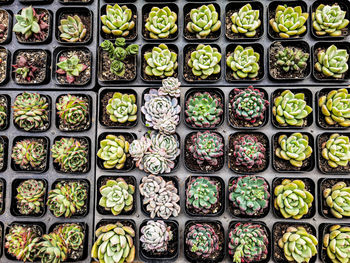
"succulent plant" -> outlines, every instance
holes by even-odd
[[[350,159],[350,144],[349,137],[344,135],[340,135],[335,133],[330,136],[328,140],[322,144],[322,157],[328,161],[328,165],[333,168],[335,168],[339,166],[343,166],[343,167],[347,166]]]
[[[171,180],[165,181],[162,177],[153,175],[143,177],[140,185],[139,186],[140,193],[143,199],[142,204],[146,207],[146,211],[150,212],[150,218],[159,217],[167,220],[170,216],[177,217],[179,214],[181,209],[179,204],[180,198],[178,194],[178,191],[174,184]]]
[[[60,167],[61,171],[70,173],[75,172],[85,172],[88,162],[88,145],[82,142],[81,140],[72,138],[66,138],[64,137],[59,140],[55,141],[51,149],[53,160],[54,158],[54,163],[58,163],[59,167]]]
[[[161,78],[170,77],[174,75],[176,70],[178,66],[177,59],[177,54],[169,50],[168,46],[164,44],[160,44],[157,48],[157,46],[153,47],[151,52],[147,52],[143,55],[147,65],[145,71],[146,75],[153,76]]]
[[[237,263],[246,262],[258,262],[263,260],[267,258],[268,251],[269,239],[266,232],[265,227],[258,223],[249,222],[245,223],[236,223],[231,229],[229,233],[228,247],[229,253],[233,258],[233,262]]]
[[[147,19],[146,20],[145,27],[146,31],[149,31],[149,34],[152,39],[162,39],[167,38],[171,35],[176,33],[178,28],[176,23],[177,19],[177,14],[171,10],[168,6],[166,6],[162,8],[156,7],[152,7]]]
[[[70,257],[73,258],[73,253],[74,251],[78,251],[83,245],[83,244],[85,237],[85,231],[83,227],[79,224],[73,223],[64,223],[66,224],[61,224],[56,227],[54,231],[55,232],[60,233],[60,234],[63,238],[65,241],[65,243],[69,250]]]
[[[267,182],[261,177],[251,176],[241,176],[233,179],[229,186],[229,200],[231,201],[234,208],[238,208],[242,214],[250,216],[254,215],[258,215],[264,212],[264,209],[268,208],[270,195],[269,190],[269,186]]]
[[[186,28],[190,33],[196,34],[196,37],[200,39],[201,38],[205,38],[211,33],[220,30],[221,25],[221,21],[219,19],[219,15],[215,8],[216,7],[212,4],[208,4],[210,5],[203,5],[198,8],[195,8],[191,10],[189,15],[191,21],[187,23]]]
[[[305,99],[305,93],[299,93],[295,94],[289,90],[284,90],[281,94],[274,99],[274,104],[272,112],[276,119],[279,125],[284,126],[302,126],[305,124],[307,116],[312,112],[312,108],[308,105]]]
[[[190,143],[186,146],[188,150],[199,165],[201,165],[204,163],[209,165],[214,166],[218,165],[218,158],[224,155],[224,144],[221,136],[214,132],[206,131],[202,132],[198,132],[193,134],[190,139]]]
[[[314,199],[313,195],[305,188],[305,183],[301,180],[294,180],[284,179],[281,184],[276,186],[274,190],[275,199],[274,200],[274,205],[275,209],[279,211],[285,219],[286,218],[300,219],[308,213]]]
[[[40,169],[40,166],[43,165],[46,160],[47,151],[46,146],[41,140],[28,139],[24,139],[16,142],[13,147],[11,156],[16,165],[19,165],[20,169],[27,170]]]
[[[245,48],[238,44],[234,51],[231,55],[227,57],[226,63],[228,67],[232,70],[232,75],[236,80],[249,78],[250,79],[254,79],[258,76],[260,68],[260,54],[254,50],[251,46]]]
[[[337,37],[342,35],[342,29],[346,28],[349,24],[349,20],[345,18],[346,14],[346,11],[343,11],[339,5],[336,3],[332,5],[320,4],[312,14],[313,27],[317,36],[323,36],[328,35],[333,37]]]
[[[160,220],[156,221],[150,220],[141,228],[141,234],[140,241],[144,250],[150,252],[155,252],[160,253],[168,251],[168,247],[169,243],[173,240],[173,233],[170,226],[168,226],[165,222]]]
[[[4,141],[3,143],[0,139],[0,169],[1,171],[4,167],[4,146],[5,148]],[[0,193],[1,191],[1,181],[0,183]],[[1,200],[0,202],[0,212],[1,210]],[[0,201],[1,199],[1,193],[0,195]]]
[[[102,31],[107,34],[111,34],[115,36],[119,36],[126,37],[129,35],[131,30],[135,27],[135,23],[132,19],[133,14],[131,9],[129,9],[126,5],[120,6],[117,4],[113,5],[115,6],[107,5],[106,10],[106,14],[101,16],[101,21],[103,25],[102,27]]]
[[[313,235],[307,232],[307,231],[304,227],[300,226],[296,227],[292,226],[287,228],[286,232],[283,235],[278,242],[279,247],[283,249],[285,258],[289,261],[294,261],[300,263],[305,262],[309,262],[311,258],[317,254],[317,247],[316,247],[318,243],[317,238]]]
[[[117,92],[115,92],[112,97],[108,102],[108,106],[107,104],[106,110],[109,115],[111,121],[113,122],[122,123],[131,122],[135,122],[137,118],[137,112],[138,108],[136,102],[136,98],[134,94],[129,94]]]
[[[315,65],[315,70],[322,73],[325,77],[329,77],[337,79],[341,79],[348,70],[348,65],[349,55],[346,49],[337,48],[335,45],[330,45],[326,50],[322,49],[316,50],[317,59]]]
[[[275,152],[276,156],[282,159],[289,161],[293,166],[298,167],[302,166],[304,160],[310,157],[312,153],[312,149],[309,143],[309,137],[300,133],[292,133],[289,137],[284,134],[279,136],[278,141],[279,147],[277,147]]]
[[[245,166],[248,170],[254,166],[258,167],[261,166],[266,158],[265,156],[266,150],[265,146],[260,142],[259,142],[257,137],[252,135],[247,134],[240,137],[233,142],[233,156],[235,160],[235,165],[240,166]]]
[[[217,48],[207,45],[199,44],[195,51],[191,52],[190,58],[187,63],[192,70],[193,75],[203,80],[206,79],[213,74],[219,74],[221,69],[220,64],[221,59],[222,55],[220,53]]]
[[[301,72],[307,67],[307,63],[310,57],[309,53],[303,52],[303,50],[298,48],[288,46],[284,47],[282,45],[278,45],[278,50],[276,54],[274,54],[276,61],[275,65],[279,68],[280,68],[285,72],[289,72],[294,71]]]
[[[69,181],[67,182],[58,182],[52,190],[48,194],[48,198],[47,205],[49,209],[54,215],[55,217],[59,217],[63,216],[67,218],[71,218],[70,217],[80,213],[87,206],[88,198],[88,188],[86,184],[81,182],[73,181]]]
[[[7,122],[8,115],[7,114],[7,105],[6,100],[2,101],[1,100],[1,96],[0,98],[0,129],[2,129],[6,126]]]
[[[251,86],[247,87],[249,88],[243,89],[239,89],[235,88],[234,90],[232,99],[230,101],[229,107],[232,112],[235,119],[240,119],[252,123],[256,123],[264,119],[264,115],[269,104],[268,100],[265,99],[265,95],[257,89],[255,89]]]
[[[161,95],[165,96],[167,95],[171,97],[180,97],[181,93],[180,86],[181,84],[177,78],[171,77],[169,77],[162,80],[162,85],[158,90],[158,94]]]
[[[301,6],[297,6],[293,7],[285,5],[278,5],[275,11],[275,17],[269,20],[269,22],[273,30],[278,33],[281,38],[287,38],[299,36],[305,32],[307,28],[305,24],[309,16],[308,12],[303,13]]]
[[[127,212],[132,210],[134,201],[133,195],[135,191],[135,186],[126,182],[123,178],[120,177],[115,180],[108,180],[105,184],[100,187],[100,191],[101,197],[99,203],[99,205],[105,209],[105,210],[110,211],[115,215],[119,215],[123,211]]]
[[[106,136],[106,138],[100,141],[100,148],[97,153],[97,156],[103,160],[103,166],[108,169],[114,168],[118,170],[124,168],[127,157],[129,152],[129,148],[130,144],[125,138],[125,137],[121,135],[118,136],[110,134]]]
[[[238,12],[234,12],[231,17],[232,25],[231,30],[236,34],[243,34],[247,37],[254,37],[257,33],[256,29],[260,27],[261,23],[261,20],[259,19],[260,15],[260,11],[258,10],[253,10],[251,4],[247,4],[240,8]]]
[[[13,73],[14,71],[17,75],[21,75],[23,79],[27,81],[28,82],[32,82],[35,78],[39,70],[37,66],[35,66],[35,62],[29,62],[27,58],[24,56],[19,55],[16,60],[17,61],[15,65],[11,65],[14,69]]]
[[[20,214],[24,215],[28,215],[37,214],[43,209],[44,205],[44,197],[46,190],[43,180],[39,180],[29,179],[30,180],[25,180],[21,182],[17,188],[17,196],[16,194],[17,207],[19,210]]]
[[[323,238],[323,249],[325,249],[328,256],[332,263],[345,262],[349,261],[350,256],[349,252],[350,244],[349,240],[350,234],[350,229],[348,226],[340,225],[335,225],[335,224],[330,226]]]
[[[63,40],[67,42],[73,43],[74,42],[79,42],[83,41],[87,34],[87,30],[81,19],[78,15],[70,16],[68,15],[66,19],[61,19],[60,22],[60,26],[58,26],[58,28],[61,33],[59,37]]]
[[[342,181],[335,184],[330,188],[326,188],[323,192],[323,196],[326,200],[326,203],[334,217],[338,218],[349,217],[350,215],[350,187],[344,182]]]
[[[77,55],[74,55],[70,57],[66,57],[62,56],[59,58],[59,62],[56,64],[59,69],[56,70],[56,74],[57,73],[61,75],[66,75],[66,79],[69,84],[73,83],[75,80],[75,78],[79,77],[82,72],[88,68],[88,66],[80,63],[80,60]]]
[[[43,129],[48,122],[49,120],[49,109],[48,111],[49,104],[47,98],[44,96],[42,96],[38,93],[23,92],[17,96],[14,102],[13,111],[13,115],[15,124],[20,128],[26,131],[35,130]]]
[[[108,224],[100,227],[96,230],[95,235],[97,239],[93,245],[91,253],[91,257],[100,262],[106,262],[114,263],[123,262],[130,263],[134,261],[135,257],[135,247],[134,242],[135,232],[133,228],[129,226],[123,224],[119,222],[113,224]]]

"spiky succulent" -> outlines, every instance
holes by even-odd
[[[125,225],[119,222],[113,224],[108,224],[100,227],[96,230],[95,235],[97,239],[94,243],[92,249],[91,253],[91,257],[100,262],[109,262],[114,263],[123,262],[130,263],[134,261],[135,257],[135,244],[134,246],[135,230],[131,226]]]
[[[303,161],[310,157],[313,151],[309,143],[309,137],[300,133],[294,133],[289,136],[284,134],[279,136],[278,141],[279,147],[276,148],[275,152],[276,156],[282,159],[289,161],[292,165],[296,167],[300,167],[303,165]]]
[[[215,213],[218,211],[214,211],[219,202],[220,196],[219,187],[217,182],[207,177],[195,177],[190,180],[187,185],[186,192],[186,207],[194,209],[196,214],[204,214]]]
[[[41,166],[45,163],[47,154],[46,146],[42,140],[28,139],[24,139],[16,142],[16,143],[13,147],[11,156],[16,165],[19,165],[20,168],[24,170],[42,170]]]
[[[316,50],[317,57],[316,62],[314,66],[316,71],[320,72],[324,77],[329,78],[342,79],[348,70],[348,65],[349,55],[347,49],[343,49],[339,48],[335,45],[331,45],[326,49],[320,49]]]
[[[123,178],[120,177],[115,180],[108,180],[105,184],[100,187],[100,191],[101,197],[99,203],[99,205],[108,211],[112,211],[113,215],[118,215],[124,211],[125,212],[132,210],[134,201],[133,195],[135,191],[135,186],[126,182]]]
[[[172,216],[176,218],[179,214],[181,209],[179,204],[180,198],[178,194],[178,191],[174,184],[171,180],[166,181],[160,176],[156,176],[151,174],[151,175],[143,177],[140,185],[139,186],[140,194],[143,198],[142,203],[146,208],[149,213],[151,218],[158,217],[165,219],[167,219]]]
[[[63,216],[69,218],[77,214],[81,214],[86,207],[87,206],[88,190],[87,184],[82,182],[76,181],[69,181],[65,182],[58,182],[52,190],[48,194],[48,198],[47,205],[49,209],[54,215],[55,217],[59,217]]]
[[[243,177],[234,178],[229,186],[229,200],[231,201],[234,208],[239,209],[242,214],[250,216],[254,215],[261,215],[268,206],[270,196],[268,183],[261,177],[251,176],[241,176]]]
[[[222,137],[218,133],[207,131],[202,132],[198,132],[193,134],[190,139],[190,143],[186,146],[189,151],[192,155],[192,156],[196,161],[199,165],[208,164],[214,166],[218,165],[218,158],[224,155],[224,145]]]
[[[87,34],[87,30],[81,19],[78,15],[70,16],[68,15],[66,19],[61,19],[60,22],[60,26],[58,26],[58,28],[61,33],[59,36],[64,41],[72,43],[77,42],[82,42],[86,36]]]
[[[219,14],[216,10],[215,6],[212,4],[208,4],[210,5],[203,5],[198,8],[195,8],[191,10],[189,15],[191,20],[191,21],[187,23],[186,28],[190,33],[196,34],[196,37],[200,39],[202,38],[206,38],[210,33],[220,30],[221,25],[221,21],[219,19]]]
[[[281,184],[276,186],[274,190],[274,194],[275,196],[274,201],[274,205],[275,209],[279,211],[285,219],[286,218],[300,219],[308,213],[314,199],[313,195],[306,189],[305,184],[302,180],[294,180],[284,179]]]
[[[185,106],[185,110],[186,122],[193,127],[206,128],[213,128],[217,126],[221,121],[223,117],[223,103],[221,98],[218,94],[214,93],[204,92],[196,92],[188,97]]]
[[[218,234],[212,226],[211,224],[203,223],[197,223],[192,225],[191,225],[187,231],[185,242],[190,252],[195,253],[198,257],[208,258],[217,252],[220,248],[220,242]]]
[[[177,19],[177,14],[171,10],[168,6],[166,6],[162,8],[156,7],[152,7],[147,19],[146,18],[145,28],[149,33],[151,38],[154,39],[160,39],[169,38],[171,35],[176,33],[178,28],[176,23]]]
[[[254,79],[258,76],[260,68],[260,55],[257,51],[256,53],[253,48],[249,46],[245,48],[238,44],[234,51],[231,55],[227,57],[226,63],[228,67],[232,70],[232,75],[236,80],[249,78],[250,79]]]
[[[287,228],[286,232],[283,235],[278,242],[279,247],[283,249],[285,258],[289,261],[300,263],[305,262],[309,262],[311,258],[317,254],[317,247],[316,247],[318,243],[317,239],[314,235],[309,233],[304,227],[300,226],[296,227],[292,226]]]
[[[49,104],[47,98],[44,96],[42,96],[38,93],[23,92],[17,96],[14,102],[13,109],[13,115],[15,124],[20,128],[26,131],[35,130],[40,130],[45,128],[49,121],[49,108],[48,110]]]
[[[247,37],[252,37],[256,36],[257,32],[256,30],[260,27],[261,23],[261,20],[259,19],[260,15],[260,11],[258,10],[254,10],[250,4],[247,4],[240,8],[238,12],[234,12],[230,18],[232,22],[232,26],[231,29],[233,33],[238,34],[243,34]]]
[[[244,166],[249,169],[253,167],[253,166],[257,167],[261,166],[266,158],[265,156],[266,150],[265,146],[260,142],[259,142],[257,137],[253,135],[246,134],[246,135],[240,137],[233,142],[233,151],[232,155],[235,160],[235,165],[240,166]]]
[[[307,116],[312,112],[312,108],[308,105],[305,99],[305,93],[296,93],[296,94],[289,90],[284,90],[281,94],[274,99],[274,105],[272,111],[279,125],[284,126],[301,126],[305,125]]]
[[[162,80],[162,85],[158,90],[158,94],[161,95],[167,95],[173,97],[180,97],[181,93],[180,86],[181,86],[181,82],[176,78],[172,77],[169,77]]]
[[[307,63],[309,59],[310,55],[302,50],[298,48],[294,47],[290,47],[288,46],[284,47],[281,45],[277,45],[278,51],[274,54],[276,61],[275,65],[279,68],[280,68],[285,72],[289,72],[294,71],[301,72],[307,67]]]
[[[335,224],[330,226],[323,238],[323,247],[332,263],[345,262],[349,261],[350,255],[349,248],[350,250],[350,227],[343,225],[335,225]]]
[[[330,35],[328,36],[337,37],[342,35],[342,31],[348,26],[349,20],[345,18],[346,14],[346,11],[343,11],[339,5],[336,3],[332,5],[328,5],[320,4],[312,14],[312,20],[313,24],[312,24],[315,31],[316,35],[321,36]]]
[[[160,220],[156,221],[150,220],[141,228],[141,234],[140,241],[144,250],[150,252],[167,252],[169,243],[173,240],[173,232],[171,231],[171,227],[167,225],[164,221]]]
[[[284,5],[278,5],[275,11],[275,17],[269,20],[270,25],[275,32],[282,38],[288,38],[295,37],[299,36],[304,33],[307,29],[305,24],[309,16],[309,15],[306,11],[304,14],[301,6],[295,6],[295,7]]]
[[[56,71],[57,74],[66,76],[66,79],[69,84],[74,83],[75,79],[80,76],[80,74],[88,68],[88,66],[84,64],[80,63],[80,59],[77,55],[73,55],[69,57],[65,57],[63,56],[59,57],[59,61],[56,65],[58,69]]]
[[[229,242],[228,247],[229,253],[233,258],[233,262],[237,263],[246,262],[258,262],[263,260],[267,258],[268,253],[269,241],[266,230],[264,226],[258,223],[246,222],[248,223],[236,223],[231,229],[229,233]]]
[[[328,140],[322,144],[322,157],[327,160],[329,166],[333,168],[335,168],[339,166],[343,166],[343,167],[347,166],[350,159],[350,144],[349,137],[344,135],[340,135],[335,133],[330,136]]]
[[[7,106],[7,100],[3,98],[0,95],[0,129],[4,129],[5,125],[6,127],[8,115],[7,114],[8,111]]]
[[[59,165],[61,171],[68,173],[81,172],[85,172],[88,162],[88,146],[83,140],[72,138],[66,138],[64,137],[59,140],[55,141],[51,149],[53,161]]]
[[[115,36],[119,36],[126,37],[129,35],[131,30],[135,27],[135,23],[132,19],[133,15],[132,10],[127,7],[126,5],[120,6],[117,4],[113,5],[107,5],[106,10],[106,14],[101,16],[101,21],[103,25],[102,27],[102,31],[107,34]]]
[[[213,46],[200,44],[196,48],[196,50],[191,52],[190,58],[187,63],[192,70],[193,75],[203,80],[206,79],[213,74],[219,74],[221,69],[220,64],[221,59],[222,55],[221,54],[216,47],[211,47]]]
[[[350,215],[350,187],[344,182],[342,181],[335,184],[330,188],[326,188],[323,192],[323,197],[325,198],[327,206],[329,207],[330,211],[334,217],[338,218],[349,217]]]
[[[170,77],[174,75],[176,70],[178,66],[177,59],[177,54],[169,50],[168,46],[164,44],[159,44],[161,45],[153,47],[151,52],[147,52],[143,55],[147,65],[146,64],[145,73],[150,76],[154,76],[160,78]]]
[[[18,209],[20,214],[25,215],[39,214],[42,210],[44,206],[44,197],[46,190],[43,180],[39,180],[29,179],[30,180],[25,180],[20,183],[16,190],[17,190],[16,200]]]
[[[115,92],[112,98],[108,100],[108,105],[106,106],[106,110],[109,115],[111,121],[114,122],[120,123],[131,122],[135,122],[137,118],[137,112],[138,108],[136,102],[136,96],[133,94],[129,94],[117,92]]]

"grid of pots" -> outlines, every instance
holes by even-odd
[[[68,262],[90,262],[90,250],[93,234],[94,206],[93,201],[94,191],[95,159],[93,154],[95,143],[96,94],[92,92],[26,91],[15,91],[3,90],[0,94],[1,129],[0,134],[1,160],[0,187],[0,262],[44,261],[49,263],[49,258],[55,257],[54,251],[58,247],[62,248],[61,260]],[[17,248],[14,240],[22,243]],[[22,253],[25,249],[29,253]],[[67,161],[64,166],[63,159]],[[72,113],[74,118],[68,115]],[[83,117],[78,120],[78,116]]]
[[[209,83],[227,86],[231,84],[243,86],[250,82],[259,85],[278,85],[291,83],[297,85],[341,85],[349,81],[348,60],[344,63],[340,74],[334,74],[327,71],[323,65],[321,54],[337,49],[349,54],[350,48],[348,41],[349,25],[345,25],[349,18],[348,7],[350,3],[346,0],[336,1],[317,0],[312,3],[301,1],[259,1],[211,2],[203,3],[183,1],[177,2],[170,1],[167,3],[139,1],[132,3],[120,3],[116,6],[111,1],[100,1],[99,10],[100,14],[99,25],[98,69],[97,76],[98,81],[101,86],[116,86],[122,83],[135,86],[159,83],[163,79],[170,76],[177,77],[186,85],[205,85]],[[345,12],[342,16],[344,28],[323,34],[317,27],[323,19],[318,17],[318,25],[312,15],[322,11],[322,5],[338,6]],[[198,64],[195,58],[208,44],[213,50],[206,50],[217,58],[215,69],[205,73],[194,67],[193,63]],[[279,20],[275,17],[278,11],[288,13],[292,7],[296,17],[301,17],[300,26],[289,30],[281,25],[279,29],[273,25],[273,21]],[[196,23],[195,18],[191,18],[191,12],[196,13],[204,4],[212,15],[222,24],[217,23],[215,18],[211,28],[205,30]],[[111,27],[108,17],[109,9],[128,13],[128,22],[123,24],[123,29]],[[112,51],[120,45],[114,41],[119,37],[123,37],[127,42],[123,49],[139,46],[138,54],[126,52],[127,56],[121,59],[114,56]],[[257,14],[252,11],[258,11],[256,22],[259,26],[254,30],[247,26],[239,26],[241,20],[232,18],[246,13],[253,16]],[[167,13],[173,23],[167,24],[167,30],[157,29],[156,18],[161,12]],[[164,71],[159,65],[157,59],[163,56],[165,48],[169,58]],[[245,63],[248,56],[252,63]],[[119,65],[119,71],[112,65]],[[240,63],[238,57],[242,58]],[[114,72],[110,69],[114,67]]]
[[[0,29],[0,85],[7,89],[53,89],[79,89],[91,90],[95,87],[96,79],[96,69],[97,27],[97,14],[93,12],[98,8],[98,1],[90,0],[43,0],[23,1],[15,0],[9,1],[5,0],[0,2],[0,16],[1,20]],[[32,27],[26,28],[25,19],[34,20],[38,22]]]

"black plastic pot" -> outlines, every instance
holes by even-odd
[[[3,163],[2,168],[0,164],[0,173],[4,172],[7,169],[8,165],[8,149],[9,141],[8,137],[4,136],[0,136],[0,144],[3,144],[4,154],[3,159]]]
[[[0,5],[9,5],[15,1],[13,0],[2,0],[0,3]]]
[[[210,88],[210,90],[207,88],[190,88],[185,94],[185,96],[183,108],[183,117],[185,125],[190,129],[199,130],[211,130],[216,129],[221,126],[224,121],[225,115],[225,96],[222,90],[218,88]],[[211,94],[209,95],[217,95],[221,100],[223,113],[222,113],[220,122],[216,125],[213,127],[198,127],[194,126],[186,121],[186,115],[185,111],[187,110],[187,106],[186,106],[188,99],[192,96],[197,92],[202,93],[207,92]]]
[[[18,1],[25,5],[31,4],[42,5],[49,4],[53,2],[53,0],[20,0]]]
[[[6,183],[5,179],[1,178],[0,179],[0,215],[4,213],[5,208],[6,192]],[[3,232],[1,232],[2,229],[3,231],[3,225],[0,224],[0,239],[1,239]],[[0,251],[1,249],[1,241],[0,243]],[[1,250],[0,252],[0,258],[1,256]],[[1,221],[0,223],[2,223]]]
[[[225,68],[225,78],[227,82],[232,82],[230,83],[238,82],[247,83],[258,82],[263,80],[265,76],[265,63],[264,65],[265,58],[265,54],[264,47],[259,43],[243,43],[241,44],[229,44],[226,48],[226,54],[224,58]],[[233,53],[235,49],[238,45],[242,46],[244,48],[251,47],[255,50],[254,51],[260,54],[259,65],[260,69],[259,70],[258,76],[254,79],[247,78],[243,79],[235,79],[232,75],[233,71],[232,70],[226,63],[228,57]]]
[[[0,11],[6,12],[8,16],[8,21],[7,36],[5,40],[1,42],[0,43],[2,45],[10,43],[12,39],[12,32],[13,16],[13,12],[11,10],[5,9],[0,9]]]
[[[60,3],[66,5],[78,5],[76,4],[83,5],[89,5],[95,0],[59,0]]]
[[[194,217],[217,217],[222,215],[225,210],[225,185],[224,181],[221,177],[215,176],[195,176],[189,175],[191,176],[188,176],[185,182],[185,189],[184,193],[185,193],[184,197],[185,203],[185,211],[189,216]],[[197,179],[201,177],[208,178],[212,181],[213,181],[217,184],[219,189],[218,192],[218,203],[219,203],[217,211],[213,213],[206,213],[208,214],[201,213],[197,213],[190,210],[193,210],[190,204],[188,204],[187,199],[187,189],[189,189],[189,187],[191,179]]]
[[[0,86],[4,85],[5,84],[9,81],[10,76],[11,64],[11,52],[5,48],[4,47],[0,47],[0,50],[2,50],[6,52],[7,53],[6,58],[6,63],[4,71],[5,75],[5,76],[1,82],[0,81]]]
[[[10,119],[11,103],[11,99],[9,95],[5,94],[0,94],[0,104],[2,100],[3,102],[3,103],[6,108],[5,110],[6,114],[7,118],[6,116],[5,124],[1,127],[0,126],[0,131],[3,131],[8,129],[10,123]]]
[[[0,258],[1,258],[3,253],[4,239],[4,225],[1,221],[0,224]]]

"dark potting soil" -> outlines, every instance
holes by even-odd
[[[142,35],[145,37],[143,38],[152,39],[150,36],[150,32],[147,30],[146,29],[144,25],[142,28]],[[161,42],[163,40],[171,39],[175,38],[178,35],[179,27],[176,32],[174,34],[170,34],[168,37],[160,39],[156,39]],[[146,23],[150,12],[148,12],[143,15],[143,25],[147,24]],[[174,23],[177,25],[178,25],[178,20]],[[179,17],[178,18],[179,20]]]
[[[37,70],[34,74],[34,78],[33,78],[29,81],[26,79],[20,74],[15,73],[15,81],[20,84],[39,84],[43,82],[46,78],[46,69],[48,60],[46,52],[42,51],[19,51],[16,57],[16,65],[19,61],[19,59],[22,55],[27,61],[28,65],[33,66],[37,68]]]
[[[125,73],[123,77],[118,76],[111,72],[110,68],[111,64],[112,61],[111,61],[107,52],[101,49],[99,51],[102,58],[102,62],[101,60],[102,65],[100,65],[101,70],[99,74],[100,79],[103,81],[116,81],[121,80],[126,81],[130,81],[136,78],[136,57],[134,56],[127,56],[125,60],[123,62],[125,66]]]
[[[257,63],[259,66],[258,75],[254,78],[249,78],[248,76],[244,79],[235,79],[233,75],[233,71],[230,67],[226,65],[226,76],[227,80],[232,81],[256,81],[262,78],[263,76],[263,66],[261,62],[262,56],[262,54],[260,54],[261,57]],[[227,59],[234,54],[234,50],[231,50],[227,52],[225,59],[225,65],[227,60]],[[254,49],[255,53],[256,52],[258,51]],[[244,45],[243,47],[245,48]]]
[[[7,72],[7,63],[8,55],[6,49],[2,48],[0,50],[0,83],[1,83],[5,80]]]
[[[9,17],[8,12],[4,10],[0,10],[0,44],[7,40],[8,35],[9,21]]]
[[[135,38],[137,34],[137,14],[135,14],[133,9],[131,7],[131,9],[133,13],[131,19],[135,24],[134,28],[133,29],[129,31],[129,35],[125,37],[124,37],[127,41]],[[102,28],[101,31],[100,31],[103,38],[107,40],[114,40],[119,37],[122,37],[120,36],[116,36],[112,34],[107,34],[102,31]],[[122,6],[125,4],[120,4],[118,5]],[[106,14],[106,13],[107,12],[103,13]],[[129,8],[130,10],[130,7]]]
[[[83,24],[87,30],[86,35],[83,40],[79,40],[76,42],[83,42],[89,39],[90,39],[92,32],[91,33],[92,27],[92,18],[89,14],[91,13],[79,12],[75,13],[71,12],[73,13],[61,13],[59,20],[59,21],[62,19],[67,19],[68,16],[74,17],[75,15],[79,16]],[[70,43],[64,40],[59,37],[59,38],[61,41]],[[59,31],[58,36],[61,34]]]
[[[221,28],[218,30],[214,32],[209,32],[211,33],[207,36],[203,38],[198,38],[196,35],[196,33],[192,33],[187,30],[186,28],[188,23],[192,21],[190,17],[190,9],[189,11],[185,17],[185,21],[184,25],[183,25],[185,29],[184,32],[184,37],[191,40],[196,40],[200,41],[202,39],[207,39],[211,40],[212,39],[216,39],[220,37],[221,32]],[[196,9],[197,7],[193,8],[191,9]],[[218,19],[220,20],[220,14]],[[218,10],[217,11],[219,14]],[[187,61],[189,60],[184,60]],[[199,9],[199,6],[198,7]]]

